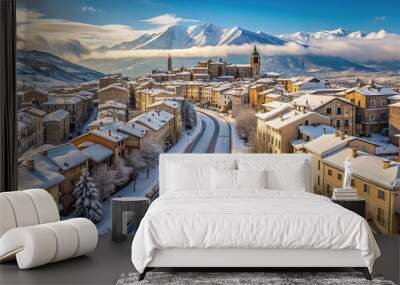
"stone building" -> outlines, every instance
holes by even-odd
[[[257,110],[260,109],[261,105],[265,103],[264,98],[264,97],[262,94],[263,91],[269,88],[270,87],[266,84],[257,83],[249,87],[249,106]]]
[[[29,114],[22,112],[17,113],[18,142],[18,146],[17,150],[18,156],[20,156],[30,149],[37,147],[36,143],[37,143],[36,127],[33,116]]]
[[[400,130],[400,102],[389,105],[389,138],[392,144],[399,146],[399,142],[400,136],[399,138]]]
[[[48,101],[48,92],[44,90],[38,88],[34,88],[27,91],[23,93],[22,107],[29,106],[39,107],[44,102]]]
[[[44,128],[45,132],[44,135],[44,139],[46,144],[50,144],[57,145],[65,143],[68,140],[70,132],[70,116],[68,111],[62,110],[58,110],[53,112],[46,115],[43,121],[44,123]]]
[[[37,108],[33,107],[26,107],[22,109],[21,108],[20,112],[24,112],[32,116],[35,127],[36,139],[36,146],[41,146],[44,142],[44,126],[43,121],[46,115],[46,112]]]
[[[304,146],[306,152],[312,154],[314,163],[315,193],[331,197],[334,188],[338,188],[342,187],[344,175],[343,162],[348,156],[351,160],[353,171],[351,185],[356,189],[358,196],[365,199],[367,203],[366,218],[374,232],[380,234],[398,234],[400,231],[398,212],[400,208],[399,197],[400,186],[397,177],[400,167],[398,163],[390,161],[375,155],[376,145],[360,138],[349,136],[339,132],[333,134],[329,134],[323,135],[311,141]]]
[[[129,101],[129,93],[127,88],[121,86],[115,85],[110,85],[97,91],[97,95],[99,100],[99,104],[103,104],[108,101],[113,100],[119,102],[123,104],[128,105]]]
[[[323,95],[304,95],[294,99],[291,103],[293,109],[300,111],[311,111],[319,113],[326,116],[330,118],[330,124],[338,130],[350,135],[355,135],[356,106],[352,103],[345,99],[333,96]]]
[[[382,87],[375,84],[372,80],[367,86],[354,88],[350,89],[345,92],[345,98],[350,101],[358,107],[356,118],[356,129],[357,133],[367,135],[381,131],[383,129],[388,127],[388,98],[400,94],[391,88]]]
[[[152,110],[144,113],[129,121],[129,123],[136,123],[141,125],[147,128],[152,141],[160,145],[164,150],[169,148],[176,140],[174,128],[174,115],[170,113],[163,111],[158,111]]]
[[[73,190],[75,189],[76,185],[80,178],[84,169],[88,169],[88,164],[89,156],[82,152],[72,144],[69,143],[62,145],[46,150],[43,154],[53,165],[54,168],[59,170],[60,174],[61,174],[66,178],[60,185],[60,194],[59,201],[62,206],[61,211],[64,213],[68,213],[72,210],[74,201],[73,194]]]
[[[58,110],[64,110],[69,112],[70,118],[70,129],[73,130],[81,128],[83,125],[84,120],[83,115],[83,104],[82,99],[77,96],[68,96],[52,95],[48,97],[48,101],[43,103],[42,107],[47,113],[51,113]]]
[[[281,109],[277,109],[266,113],[260,113],[256,114],[257,119],[256,142],[256,148],[258,152],[271,153],[293,153],[294,151],[292,141],[299,139],[299,126],[303,125],[322,124],[329,124],[331,120],[327,117],[315,112],[301,112],[292,110],[288,107],[282,107]]]
[[[181,114],[182,110],[180,103],[170,100],[162,100],[156,102],[150,106],[149,105],[148,110],[160,111],[164,111],[174,115],[174,130],[175,134],[173,142],[174,143],[181,137],[182,131],[182,118]]]
[[[311,76],[304,76],[300,77],[295,77],[285,80],[284,82],[286,90],[291,93],[306,90],[324,89],[328,86],[328,82],[324,80]]]

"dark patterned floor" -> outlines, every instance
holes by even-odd
[[[122,273],[135,272],[130,257],[131,239],[121,243],[115,243],[111,241],[109,236],[100,236],[97,249],[89,255],[57,263],[44,266],[29,270],[19,270],[15,262],[0,264],[0,284],[5,285],[30,284],[34,285],[55,284],[115,284]],[[377,240],[382,252],[382,257],[377,260],[374,268],[376,273],[383,274],[385,279],[392,280],[396,283],[400,284],[400,236],[379,236]]]
[[[116,285],[146,285],[150,284],[165,285],[197,284],[228,285],[252,285],[256,284],[275,285],[298,285],[302,284],[327,285],[395,285],[392,281],[384,280],[382,276],[374,276],[372,281],[366,280],[361,273],[355,272],[275,272],[227,272],[223,273],[207,272],[179,272],[175,273],[161,272],[149,272],[144,280],[138,281],[138,273],[123,274]]]

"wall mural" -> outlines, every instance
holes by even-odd
[[[253,9],[253,4],[232,2],[230,13],[219,4],[196,3],[196,13],[189,4],[171,0],[170,6],[161,1],[98,1],[33,1],[17,0],[17,50],[19,189],[44,188],[54,197],[63,218],[85,216],[95,222],[100,234],[111,232],[111,198],[145,196],[155,199],[158,188],[158,158],[160,153],[311,153],[314,158],[315,193],[351,199],[355,197],[366,199],[366,217],[374,232],[388,234],[400,233],[398,139],[400,125],[400,32],[381,18],[373,18],[368,25],[336,18],[335,26],[319,23],[294,23],[295,19],[286,19],[287,25],[279,25],[263,14],[274,8],[270,3],[258,3],[261,9]],[[350,189],[345,193],[340,192],[345,178]],[[339,25],[359,28],[343,29]]]

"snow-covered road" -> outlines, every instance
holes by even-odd
[[[220,115],[212,111],[204,109],[198,109],[202,114],[209,118],[209,120],[213,121],[215,129],[213,137],[213,146],[211,146],[208,152],[215,153],[231,153],[231,127],[229,123]]]
[[[197,114],[199,114],[199,118],[204,122],[205,126],[204,131],[200,138],[199,139],[195,144],[190,152],[191,153],[206,153],[210,152],[211,147],[213,150],[214,146],[213,144],[212,146],[213,138],[215,137],[216,133],[216,126],[213,120],[208,116],[204,114],[200,113]]]

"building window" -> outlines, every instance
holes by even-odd
[[[364,184],[363,187],[363,192],[365,193],[369,193],[369,185],[368,184]]]
[[[370,114],[370,121],[374,122],[376,118],[375,114]]]
[[[344,120],[344,125],[345,127],[349,127],[349,120]]]
[[[386,107],[387,103],[386,100],[382,100],[381,102],[381,106],[384,107]]]
[[[322,161],[318,160],[318,170],[320,170],[321,162]]]
[[[342,111],[341,107],[338,107],[336,110],[336,114],[339,115],[343,114],[342,113]]]
[[[386,121],[387,116],[386,113],[382,113],[381,112],[380,117],[382,121]]]
[[[384,223],[384,211],[383,209],[378,207],[377,218],[378,222],[383,223]]]
[[[342,121],[338,120],[336,122],[336,128],[340,128],[341,126],[341,122]]]
[[[355,188],[355,180],[353,179],[351,179],[351,186]]]
[[[318,174],[317,181],[317,185],[320,186],[320,176]]]
[[[337,178],[340,182],[342,179],[342,174],[340,173],[337,174]]]
[[[326,111],[327,114],[331,114],[332,113],[332,109],[331,108],[327,108]]]
[[[385,198],[385,192],[381,190],[378,190],[378,199],[383,200],[384,202]]]
[[[351,98],[351,103],[355,104],[355,99],[353,98]]]
[[[369,106],[370,104],[370,107],[375,107],[376,103],[375,99],[371,99],[370,102]]]
[[[328,169],[328,175],[331,176],[332,176],[332,170],[330,169]]]

